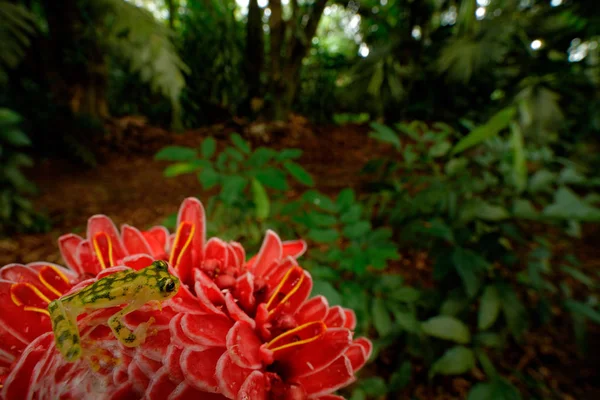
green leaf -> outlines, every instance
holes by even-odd
[[[361,389],[354,389],[352,392],[352,394],[349,400],[367,400],[367,397],[365,392]]]
[[[415,334],[420,334],[422,333],[421,329],[421,325],[414,314],[409,312],[398,310],[393,313],[396,323],[399,327],[407,332]]]
[[[337,207],[335,203],[327,196],[314,190],[309,190],[302,195],[303,199],[307,202],[313,204],[322,209],[326,211],[333,212],[337,212]]]
[[[569,299],[565,301],[565,307],[572,312],[584,316],[596,324],[600,324],[600,312],[594,309],[590,306],[586,304],[576,301]]]
[[[530,178],[528,190],[532,193],[542,192],[552,192],[552,185],[556,179],[556,175],[550,171],[546,169],[540,169]]]
[[[502,379],[495,379],[490,382],[476,384],[470,391],[466,400],[521,400],[521,396],[517,388]]]
[[[337,206],[342,210],[346,210],[347,209],[353,205],[355,201],[355,194],[353,190],[349,188],[346,188],[341,191],[338,195],[336,201]]]
[[[481,143],[486,140],[496,135],[501,131],[508,127],[510,122],[512,121],[515,116],[517,111],[515,107],[507,107],[496,114],[486,123],[476,128],[458,142],[452,150],[452,154],[456,154]]]
[[[460,247],[456,247],[453,252],[452,257],[452,261],[456,270],[462,281],[465,289],[469,297],[473,297],[479,289],[481,282],[481,274],[488,269],[489,263],[482,257],[470,250],[464,249]]]
[[[256,172],[255,177],[265,186],[274,189],[283,191],[288,189],[288,185],[286,179],[285,173],[279,169],[273,168],[269,168],[262,171]]]
[[[528,324],[527,312],[514,290],[508,284],[502,284],[497,286],[500,295],[502,310],[508,326],[512,334],[516,339],[520,339],[527,328]]]
[[[336,241],[339,237],[338,231],[334,229],[311,229],[308,233],[308,238],[316,242],[324,243],[328,243]]]
[[[396,132],[392,129],[386,126],[376,122],[371,122],[370,127],[375,130],[369,133],[369,137],[371,137],[382,142],[389,143],[395,146],[399,151],[401,144],[400,140]]]
[[[448,141],[444,140],[433,145],[429,150],[429,156],[434,158],[438,158],[443,156],[447,154],[451,147],[451,143]]]
[[[250,148],[249,144],[237,133],[233,133],[229,136],[235,146],[239,149],[245,154],[250,154],[251,149]]]
[[[197,154],[196,150],[187,147],[179,146],[167,146],[159,151],[155,156],[155,160],[180,161],[192,161],[197,158]]]
[[[361,205],[359,204],[352,204],[349,209],[341,215],[340,220],[342,223],[347,224],[355,223],[359,221],[362,215],[363,210]]]
[[[277,161],[282,161],[292,159],[297,159],[301,157],[302,153],[303,153],[301,149],[282,149],[276,156]]]
[[[567,187],[561,186],[556,193],[555,191],[554,203],[547,206],[543,211],[543,215],[550,218],[583,221],[596,222],[600,221],[600,209],[599,209],[588,204],[584,201],[576,194]]]
[[[385,337],[391,332],[392,328],[392,322],[389,310],[388,310],[384,301],[382,298],[374,298],[371,305],[371,314],[373,321],[374,326],[378,333],[380,337]]]
[[[480,201],[475,211],[477,217],[484,220],[491,221],[500,221],[508,218],[511,216],[508,212],[504,207],[490,204],[484,201]]]
[[[423,332],[431,336],[441,339],[453,341],[457,343],[464,344],[469,343],[471,338],[468,327],[462,321],[450,316],[439,315],[431,318],[421,323],[421,328]]]
[[[216,150],[216,142],[214,138],[210,137],[204,139],[201,145],[201,149],[202,157],[206,159],[210,159],[214,154]]]
[[[494,323],[499,315],[501,306],[499,293],[496,287],[491,285],[487,285],[481,297],[481,300],[478,317],[478,328],[481,330],[485,330],[491,327]]]
[[[363,236],[369,232],[371,228],[370,222],[364,221],[360,221],[350,225],[345,226],[343,230],[344,236],[349,239],[357,239]]]
[[[283,164],[286,169],[298,182],[310,187],[314,186],[314,182],[312,176],[302,167],[298,164],[291,161],[285,161]]]
[[[246,164],[251,168],[260,168],[266,165],[270,161],[271,161],[276,154],[274,150],[264,147],[259,147],[250,155],[246,161]]]
[[[412,366],[410,361],[404,361],[398,369],[394,372],[392,374],[390,378],[389,391],[393,393],[396,393],[407,386],[411,382],[412,374]]]
[[[475,365],[475,358],[472,350],[463,346],[455,346],[455,347],[448,349],[432,366],[429,373],[429,378],[432,379],[436,374],[449,375],[460,375],[469,372]]]
[[[166,167],[163,173],[165,177],[173,177],[197,171],[198,166],[194,164],[185,162],[186,163],[177,163],[170,165]]]
[[[556,182],[561,185],[575,185],[582,184],[586,182],[586,177],[579,173],[575,168],[571,167],[565,167],[560,173]]]
[[[392,291],[388,292],[388,296],[394,300],[399,302],[412,303],[417,301],[420,297],[421,293],[419,290],[412,287],[403,287]]]
[[[219,183],[220,179],[220,175],[212,168],[205,168],[198,173],[198,179],[202,185],[203,189],[210,189]]]
[[[525,219],[538,219],[539,214],[530,201],[526,199],[520,199],[518,198],[514,200],[513,205],[512,212],[515,217]]]
[[[384,379],[380,377],[373,377],[367,378],[362,380],[360,386],[368,396],[377,397],[385,395],[388,391],[386,383]]]
[[[338,305],[342,305],[342,298],[339,292],[335,288],[332,284],[326,281],[317,279],[314,280],[312,289],[311,296],[318,295],[322,295],[327,298],[328,302],[330,306]]]
[[[562,267],[561,265],[561,270],[580,282],[590,287],[594,287],[594,280],[582,272],[575,268],[569,266],[563,265]]]
[[[0,124],[4,126],[15,125],[21,122],[22,121],[22,117],[17,113],[10,109],[6,108],[0,108]]]
[[[512,133],[511,142],[513,153],[513,173],[515,185],[518,191],[521,192],[527,187],[527,171],[524,146],[522,133],[520,127],[515,123],[511,123],[511,129]]]
[[[27,135],[19,129],[14,128],[10,129],[0,129],[0,142],[6,142],[10,144],[18,147],[25,146],[30,146],[31,142]]]
[[[241,197],[242,193],[247,185],[248,181],[242,177],[236,175],[234,176],[230,176],[224,179],[222,189],[220,195],[225,204],[232,205],[237,199]]]
[[[264,187],[257,179],[253,178],[251,184],[253,196],[253,200],[255,204],[256,208],[256,216],[258,220],[263,220],[269,217],[270,211],[270,203],[269,198],[266,191]]]

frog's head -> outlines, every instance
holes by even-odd
[[[152,263],[152,268],[156,271],[157,275],[157,285],[161,296],[165,299],[172,297],[178,292],[180,285],[180,280],[175,276],[169,273],[168,268],[168,264],[164,261],[160,260]]]

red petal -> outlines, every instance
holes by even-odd
[[[247,323],[254,329],[256,325],[255,320],[249,317],[237,304],[231,293],[227,292],[225,296],[227,310],[230,316],[236,321],[243,321]]]
[[[348,349],[352,342],[352,335],[350,331],[344,328],[333,328],[327,330],[319,339],[299,346],[295,352],[285,354],[283,358],[278,357],[278,360],[283,364],[287,377],[299,377],[314,373],[327,367],[342,355]]]
[[[219,315],[196,315],[186,314],[182,319],[181,324],[183,332],[190,338],[194,340],[201,345],[225,347],[226,345],[226,335],[233,325],[232,321],[227,317]]]
[[[270,296],[267,307],[272,317],[284,313],[294,314],[309,296],[312,289],[312,279],[308,273],[299,267],[292,267]]]
[[[345,320],[344,327],[348,329],[353,330],[356,328],[356,322],[357,324],[356,316],[355,312],[353,310],[344,308],[343,310],[345,315]]]
[[[205,220],[205,213],[202,205],[198,199],[190,197],[184,200],[180,207],[177,221],[178,229],[171,253],[170,263],[180,272],[181,279],[186,283],[191,277],[191,269],[196,266],[199,266],[204,254],[205,234],[206,227]]]
[[[138,392],[144,393],[149,384],[149,380],[145,373],[142,371],[135,360],[131,360],[133,361],[129,365],[128,370],[129,380],[133,385],[134,389]]]
[[[127,271],[131,271],[131,268],[130,268],[123,266],[115,266],[113,267],[107,268],[98,273],[96,280],[99,280],[105,277],[113,274],[118,272]]]
[[[44,285],[42,283],[39,279],[38,272],[33,269],[29,266],[25,266],[20,264],[10,264],[0,268],[0,279],[10,281],[16,283],[26,283],[32,285],[40,291],[45,296],[51,300],[58,298],[60,296]],[[22,301],[20,302],[24,303],[27,301]]]
[[[21,400],[27,397],[30,385],[30,379],[34,368],[46,351],[48,346],[52,345],[53,337],[51,332],[39,337],[28,346],[21,356],[19,360],[13,367],[11,372],[5,380],[3,389],[0,393],[2,398],[6,400]]]
[[[220,260],[223,268],[229,265],[228,258],[227,243],[218,238],[211,238],[206,244],[204,258],[204,260]]]
[[[169,326],[169,330],[173,341],[176,345],[183,347],[193,346],[197,346],[198,344],[187,336],[183,331],[181,325],[181,320],[185,314],[181,313],[175,316],[170,322]]]
[[[368,358],[364,349],[360,344],[353,343],[345,352],[344,355],[349,359],[352,366],[354,372],[363,367],[366,362]]]
[[[151,256],[144,254],[134,254],[136,255],[127,256],[123,259],[121,263],[126,266],[137,271],[138,271],[151,265],[154,260]]]
[[[175,390],[177,386],[169,377],[169,371],[167,366],[163,366],[160,370],[157,371],[150,381],[150,383],[146,391],[144,398],[150,400],[164,400]]]
[[[200,291],[207,301],[207,304],[213,305],[220,306],[225,304],[225,299],[222,292],[212,279],[211,279],[202,271],[197,268],[194,272],[196,294],[200,297]],[[221,311],[217,309],[214,310],[218,313],[221,313]]]
[[[154,360],[162,362],[167,350],[167,347],[170,343],[171,338],[169,329],[165,329],[163,330],[159,330],[156,334],[152,334],[147,337],[144,343],[142,343],[138,349],[144,352],[145,356]],[[152,329],[152,326],[149,328]]]
[[[329,394],[351,383],[355,380],[350,362],[346,357],[342,356],[336,360],[327,368],[309,375],[296,379],[297,383],[303,386],[310,398],[317,398],[317,397]]]
[[[307,248],[307,243],[303,240],[292,240],[290,241],[284,241],[282,244],[282,251],[283,249],[282,256],[285,257],[290,256],[296,259],[304,254]]]
[[[80,236],[73,234],[67,234],[61,236],[58,240],[58,244],[61,255],[67,266],[81,275],[85,272],[81,267],[77,254],[77,250],[79,245],[83,240]]]
[[[240,260],[238,253],[236,252],[231,244],[228,244],[226,249],[228,262],[227,266],[233,266],[238,268],[242,266],[243,264],[243,260]]]
[[[106,268],[115,265],[117,261],[125,257],[127,253],[116,227],[111,219],[104,215],[95,215],[88,220],[87,231],[87,239],[93,242],[94,238],[101,234],[105,234],[110,242],[112,250],[111,265],[105,265]],[[95,254],[99,257],[100,257],[100,254]]]
[[[216,377],[221,393],[229,399],[234,399],[239,391],[247,376],[253,372],[252,370],[239,367],[233,362],[228,352],[225,352],[218,361],[216,371]]]
[[[215,393],[209,393],[197,390],[192,387],[183,381],[181,384],[179,384],[175,390],[168,398],[168,400],[226,400],[227,398],[219,394]]]
[[[42,286],[56,296],[59,297],[68,291],[77,277],[73,272],[55,264],[42,262],[37,262],[26,265],[37,273],[39,282],[41,282]]]
[[[275,288],[288,272],[292,268],[298,266],[296,260],[291,257],[287,257],[279,263],[275,263],[267,270],[265,274],[265,278],[268,288],[272,289]]]
[[[332,395],[323,395],[325,396],[321,396],[315,399],[319,400],[345,400],[345,398],[340,396]]]
[[[88,274],[95,276],[102,268],[93,250],[91,243],[87,239],[78,245],[76,254],[78,259],[81,272],[80,275],[84,276]]]
[[[134,384],[126,382],[117,388],[115,392],[111,394],[109,400],[129,400],[136,399],[140,398],[140,394],[134,389]]]
[[[26,312],[23,305],[16,305],[13,301],[11,288],[15,285],[27,285],[25,284],[14,284],[8,281],[0,280],[0,303],[2,306],[2,311],[0,314],[0,331],[4,332],[26,345],[42,334],[51,330],[50,318],[45,314],[38,312]]]
[[[142,371],[148,378],[152,378],[157,371],[162,367],[162,362],[151,359],[145,356],[145,355],[138,351],[135,356],[134,360]]]
[[[295,316],[296,319],[299,324],[303,324],[308,322],[317,321],[323,321],[327,315],[329,308],[327,299],[323,296],[319,295],[312,298],[307,301],[303,304],[298,312]]]
[[[357,339],[352,343],[361,345],[362,346],[367,360],[371,357],[373,349],[373,347],[372,343],[369,339],[362,337]]]
[[[136,228],[130,225],[124,224],[121,229],[121,235],[124,245],[127,250],[128,254],[144,254],[151,255],[153,254],[149,244],[141,232]]]
[[[254,273],[255,276],[262,277],[267,267],[268,267],[274,262],[281,260],[283,251],[281,239],[279,237],[273,230],[267,230],[265,238],[258,254],[247,263],[247,268]]]
[[[254,275],[248,272],[244,274],[237,279],[235,290],[236,297],[237,301],[238,299],[240,307],[250,313],[254,311],[255,303],[256,303],[254,295]]]
[[[328,327],[343,327],[346,322],[346,316],[344,310],[341,306],[335,306],[330,308],[324,322],[325,322]]]
[[[167,350],[167,352],[163,360],[163,362],[168,369],[169,373],[169,377],[173,383],[177,384],[181,383],[184,379],[183,371],[182,371],[180,363],[181,355],[183,350],[176,346],[170,345]]]
[[[167,307],[163,307],[161,312],[157,310],[152,306],[147,305],[127,315],[124,318],[125,325],[132,330],[136,328],[139,324],[147,322],[151,317],[155,319],[150,328],[159,330],[159,331],[168,329],[172,318],[175,314],[171,308]]]
[[[257,369],[261,367],[262,365],[259,353],[262,342],[257,336],[252,328],[246,322],[237,322],[229,332],[227,335],[227,346],[231,359],[239,366],[244,368]]]
[[[209,313],[215,313],[211,311],[192,294],[186,284],[182,284],[177,294],[171,299],[164,303],[178,312],[194,314],[199,314],[203,315]]]
[[[148,243],[151,249],[153,256],[158,259],[167,259],[167,248],[169,233],[164,226],[156,226],[146,231],[142,232],[142,234]]]
[[[243,247],[240,243],[236,242],[229,242],[229,247],[236,255],[237,264],[235,265],[241,267],[245,262],[245,251]]]
[[[254,371],[248,376],[242,385],[237,395],[236,400],[267,400],[267,396],[266,383],[265,377],[263,373],[259,371]]]
[[[218,360],[227,350],[223,348],[217,347],[199,351],[192,349],[184,349],[180,361],[184,377],[187,383],[200,390],[217,393],[219,386],[215,376],[215,372]]]

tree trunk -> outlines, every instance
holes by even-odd
[[[109,116],[106,98],[106,93],[108,81],[108,70],[104,56],[93,34],[84,35],[84,31],[89,28],[89,22],[84,23],[83,13],[77,0],[63,0],[58,8],[53,0],[44,0],[43,4],[47,19],[49,33],[50,61],[48,67],[48,80],[57,101],[68,106],[73,113],[103,118]]]
[[[166,0],[166,3],[169,15],[169,19],[168,20],[170,29],[172,30],[174,29],[175,21],[176,9],[177,11],[178,5],[176,4],[176,0]]]
[[[264,35],[262,25],[262,10],[258,4],[258,0],[250,0],[249,5],[248,20],[246,28],[246,37],[245,72],[248,89],[248,109],[253,111],[252,102],[256,99],[260,99],[263,95],[261,81],[261,75],[264,65]]]

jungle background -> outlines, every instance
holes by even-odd
[[[273,228],[285,239],[303,237],[310,245],[302,264],[315,278],[314,292],[356,310],[360,322],[356,332],[373,338],[376,347],[371,361],[344,395],[350,399],[599,399],[600,304],[599,192],[600,74],[600,11],[596,0],[65,0],[1,0],[0,11],[0,264],[43,260],[62,263],[55,240],[63,233],[83,231],[87,218],[97,212],[142,228],[162,223],[172,228],[175,210],[185,196],[199,196],[207,209],[210,234],[238,241],[256,252],[266,228]]]

